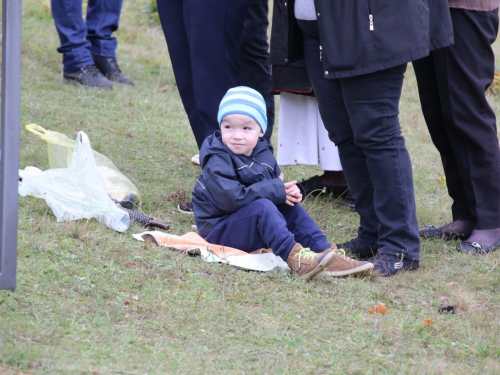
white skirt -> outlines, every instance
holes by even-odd
[[[277,158],[278,164],[283,166],[294,165],[315,165],[319,164],[321,169],[327,171],[338,171],[342,170],[337,147],[329,138],[319,113],[317,101],[315,97],[285,93],[280,93],[280,103],[278,137]]]

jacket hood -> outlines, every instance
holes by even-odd
[[[217,130],[215,133],[207,137],[203,143],[200,152],[200,164],[202,169],[210,157],[215,154],[232,154],[238,157],[248,158],[244,155],[237,155],[231,152],[227,146],[223,144],[221,136],[221,131]],[[250,158],[268,149],[268,144],[267,140],[262,137],[260,137],[255,148],[254,149]]]

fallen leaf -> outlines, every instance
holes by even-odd
[[[129,319],[130,318],[130,314],[128,312],[125,316],[125,319]]]
[[[134,299],[132,300],[138,301],[139,297],[136,295],[135,294],[132,298]]]
[[[126,305],[130,305],[130,302],[128,300],[123,303]]]
[[[420,323],[424,326],[430,326],[434,324],[434,321],[431,319],[426,319],[424,320]]]
[[[383,314],[383,315],[387,314],[388,310],[388,309],[386,306],[377,304],[378,305],[373,305],[369,310],[369,314],[378,313]]]
[[[169,90],[169,85],[166,85],[160,89],[160,92],[167,92],[165,91]]]

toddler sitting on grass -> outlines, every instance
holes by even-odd
[[[318,276],[343,276],[368,273],[373,269],[373,264],[348,258],[339,250],[332,248],[325,235],[300,204],[302,195],[296,181],[285,182],[268,143],[263,137],[267,127],[266,104],[260,93],[248,87],[241,86],[229,89],[219,105],[218,120],[221,130],[206,138],[200,150],[200,160],[202,171],[195,186],[192,196],[196,225],[201,236],[210,243],[236,248],[249,252],[264,248],[269,248],[286,262],[292,271],[292,275],[308,280]]]

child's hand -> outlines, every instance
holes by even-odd
[[[294,206],[295,203],[298,204],[302,201],[302,194],[300,193],[300,189],[296,186],[297,182],[295,181],[290,181],[292,182],[288,182],[284,183],[286,194],[286,204],[291,205],[289,206]]]

